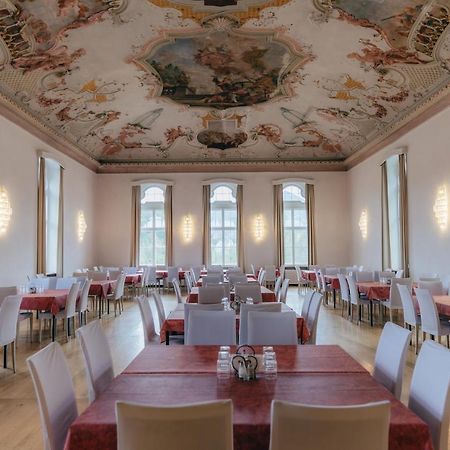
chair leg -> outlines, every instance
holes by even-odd
[[[30,318],[30,341],[32,344],[33,340],[33,323],[34,319],[33,317],[33,313],[32,311]]]
[[[3,366],[6,370],[7,366],[7,345],[3,346]]]
[[[12,360],[13,368],[13,372],[16,373],[16,341],[14,340],[11,344],[11,350]]]
[[[450,348],[450,337],[448,334],[446,337],[447,343],[447,347]]]

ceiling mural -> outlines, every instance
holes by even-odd
[[[3,104],[24,116],[31,124],[57,137],[93,160],[105,165],[139,162],[160,163],[238,161],[297,161],[340,162],[379,141],[421,111],[447,95],[450,82],[450,0],[57,0],[0,0],[0,93]]]

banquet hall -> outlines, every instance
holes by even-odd
[[[0,448],[7,450],[233,450],[449,450],[450,392],[450,151],[450,0],[64,0],[0,0],[0,345],[4,361],[0,371]]]

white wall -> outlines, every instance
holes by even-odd
[[[270,264],[275,262],[273,223],[273,180],[295,176],[291,173],[249,173],[227,174],[177,173],[175,174],[159,174],[153,178],[173,181],[174,256],[174,262],[179,265],[188,266],[202,263],[202,181],[220,177],[231,177],[244,181],[244,200],[245,258],[247,270],[251,263],[260,264]],[[98,174],[96,195],[97,225],[97,255],[99,264],[108,265],[117,265],[128,264],[130,257],[131,183],[136,180],[151,179],[148,175],[124,174]],[[348,260],[349,241],[346,237],[348,225],[348,211],[346,173],[325,173],[294,174],[299,177],[313,178],[316,184],[315,191],[317,218],[318,254],[319,263],[347,264]],[[182,238],[183,217],[188,213],[192,217],[194,234],[191,243],[185,243]],[[265,224],[265,237],[261,242],[255,242],[253,231],[254,218],[258,214],[262,214]]]
[[[351,250],[351,261],[372,268],[379,268],[381,264],[381,194],[381,171],[379,164],[391,153],[403,146],[407,151],[408,189],[409,193],[410,267],[412,275],[417,277],[424,273],[435,272],[447,279],[450,274],[450,228],[440,230],[434,217],[433,208],[438,187],[445,184],[450,197],[450,154],[449,150],[450,134],[450,109],[447,109],[407,134],[382,151],[351,170],[348,174],[352,241]],[[363,208],[368,209],[369,219],[368,238],[364,241],[361,237],[358,226],[359,217]]]
[[[6,234],[0,237],[0,285],[16,285],[25,283],[27,275],[35,274],[36,268],[37,180],[38,166],[38,150],[55,154],[65,168],[64,199],[65,214],[64,221],[65,228],[64,239],[64,270],[67,275],[80,266],[92,265],[95,259],[94,236],[94,204],[95,174],[69,158],[61,154],[27,132],[0,116],[0,186],[4,186],[8,193],[13,212],[9,228]],[[84,211],[88,228],[84,241],[79,244],[77,233],[77,216],[79,209]]]

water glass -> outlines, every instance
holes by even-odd
[[[225,311],[229,310],[229,302],[228,297],[225,297],[221,299],[221,302],[223,306]]]
[[[219,351],[218,354],[218,361],[226,361],[229,365],[230,361],[230,353],[227,351]]]
[[[229,378],[230,374],[230,368],[229,359],[218,359],[217,362],[217,377],[220,378]]]
[[[269,358],[264,361],[264,370],[265,376],[267,379],[271,379],[276,378],[277,374],[277,362],[276,358],[271,357],[273,358]]]
[[[253,304],[254,302],[253,298],[251,297],[247,297],[246,299],[246,303],[249,304]]]

